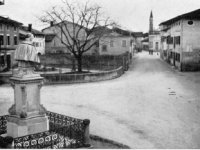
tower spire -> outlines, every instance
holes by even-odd
[[[151,9],[150,18],[153,18],[153,14]]]
[[[152,34],[153,32],[153,14],[151,9],[151,11],[149,21],[149,34]]]

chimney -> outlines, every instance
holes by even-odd
[[[28,24],[28,31],[31,32],[32,32],[32,24]]]
[[[50,26],[51,28],[54,24],[54,22],[52,21],[50,21]]]

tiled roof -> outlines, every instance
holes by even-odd
[[[130,36],[131,34],[131,32],[127,30],[125,30],[118,28],[113,28],[113,32],[114,31],[124,36]]]
[[[19,26],[23,24],[19,22],[11,19],[8,17],[6,17],[0,16],[0,22],[3,23],[9,24],[18,25]]]
[[[200,9],[196,9],[198,10],[195,10],[191,12],[183,14],[168,20],[161,23],[159,24],[162,25],[168,25],[172,24],[177,21],[183,19],[195,19],[200,20]]]
[[[54,23],[53,26],[58,26],[58,25],[66,23],[64,24],[74,24],[72,22],[64,20],[58,23]],[[43,29],[41,30],[43,31],[47,29],[53,27],[51,26],[49,26]],[[78,24],[74,23],[76,26],[81,26]]]
[[[46,35],[44,33],[35,29],[32,29],[31,32],[32,34],[37,35]],[[28,31],[28,27],[26,26],[22,26],[21,29],[25,31]]]
[[[132,36],[137,37],[143,37],[143,32],[132,32]]]

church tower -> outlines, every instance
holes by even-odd
[[[151,10],[149,21],[149,34],[153,34],[153,14]]]

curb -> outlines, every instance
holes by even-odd
[[[104,143],[112,144],[113,145],[120,148],[121,149],[132,149],[128,146],[123,144],[109,139],[103,138],[99,136],[90,134],[90,136],[91,140],[98,141]],[[92,147],[94,147],[93,145]]]

